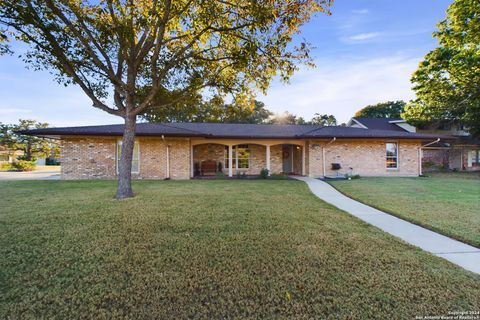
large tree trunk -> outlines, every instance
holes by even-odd
[[[32,160],[31,146],[30,142],[27,142],[25,150],[25,155],[24,153],[25,159],[25,160],[30,161]]]
[[[135,138],[136,115],[131,116],[127,115],[125,118],[125,124],[123,136],[122,140],[121,153],[118,170],[118,183],[116,197],[118,199],[122,199],[134,197],[131,185],[131,174],[133,153]]]

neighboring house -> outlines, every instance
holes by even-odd
[[[404,131],[382,130],[334,126],[326,127],[315,125],[269,125],[202,123],[178,123],[158,124],[138,123],[136,129],[136,140],[133,158],[132,172],[137,179],[186,179],[202,175],[213,175],[221,172],[231,177],[237,175],[258,175],[264,167],[271,173],[285,173],[318,177],[351,174],[357,174],[365,176],[418,176],[422,172],[420,157],[421,142],[425,140],[436,141],[437,135],[418,134]],[[115,178],[121,149],[121,138],[123,131],[123,125],[94,126],[38,129],[20,132],[20,133],[60,139],[61,145],[62,179],[74,179]]]
[[[417,128],[408,124],[405,120],[401,119],[375,118],[359,118],[353,117],[347,124],[348,127],[352,127],[368,129],[373,129],[390,130],[398,132],[402,131],[407,132],[435,135],[440,137],[444,137],[443,141],[432,143],[429,141],[422,141],[422,161],[424,170],[452,169],[462,171],[471,171],[480,170],[480,139],[473,138],[463,126],[446,123],[426,128]]]
[[[10,151],[12,150],[0,149],[0,164],[5,163],[11,163],[15,162],[18,157],[24,155],[24,152],[20,150],[16,150],[15,152]],[[47,163],[45,157],[41,157],[36,159],[35,165],[39,166],[43,166]]]
[[[14,159],[14,157],[11,151],[7,150],[0,150],[0,164],[5,163],[12,163]]]

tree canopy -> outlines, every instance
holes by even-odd
[[[111,114],[123,117],[125,122],[121,156],[119,163],[117,198],[132,197],[131,180],[131,171],[136,119],[141,114],[152,108],[165,108],[208,89],[210,95],[222,98],[230,94],[237,103],[249,101],[252,105],[255,88],[265,91],[273,76],[278,75],[283,82],[288,80],[300,63],[312,65],[309,43],[293,43],[293,37],[300,32],[300,28],[314,13],[327,12],[332,0],[230,1],[216,0],[104,0],[100,1],[62,0],[0,0],[0,43],[4,49],[5,38],[20,41],[29,45],[30,50],[23,56],[23,60],[34,69],[45,69],[53,73],[60,83],[78,85],[92,101],[93,106]],[[163,93],[164,100],[157,99],[159,91]]]
[[[326,126],[333,126],[337,125],[337,121],[335,117],[331,115],[315,113],[314,117],[310,121],[306,120],[302,117],[291,113],[287,111],[281,113],[271,114],[271,115],[266,123],[273,124],[293,124],[297,125],[312,124]]]
[[[245,106],[239,106],[232,103],[228,104],[223,102],[222,100],[212,99],[208,101],[203,101],[200,95],[192,98],[191,101],[176,104],[169,108],[153,109],[141,116],[149,122],[157,123],[166,122],[210,122],[233,123],[250,123],[254,124],[265,123],[273,113],[267,110],[263,102],[255,100],[253,108],[249,105]]]
[[[446,19],[438,24],[438,29],[433,36],[438,39],[439,46],[427,54],[412,77],[417,99],[409,103],[403,115],[406,120],[415,125],[423,125],[427,123],[448,121],[461,124],[469,128],[471,134],[480,135],[480,0],[456,0],[448,7]]]
[[[272,124],[295,124],[299,125],[302,124],[306,124],[306,122],[304,118],[291,113],[287,111],[286,111],[282,113],[275,113],[271,116],[267,122],[267,123]]]
[[[396,101],[391,101],[383,102],[373,105],[369,105],[361,109],[355,113],[355,117],[372,118],[400,118],[402,113],[404,110],[406,103],[401,100]]]
[[[335,126],[337,125],[337,121],[334,115],[331,115],[315,113],[315,115],[310,122],[312,124],[320,125],[325,126]]]

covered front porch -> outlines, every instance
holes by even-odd
[[[191,178],[220,175],[224,175],[229,177],[242,176],[258,176],[263,169],[267,169],[269,175],[274,174],[305,175],[305,142],[296,140],[269,141],[249,140],[224,140],[203,139],[201,140],[191,140]]]

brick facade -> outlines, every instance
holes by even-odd
[[[398,159],[398,168],[394,169],[386,169],[386,143],[391,141],[379,140],[337,140],[333,142],[327,141],[309,141],[308,146],[308,150],[309,176],[318,177],[323,176],[323,153],[322,148],[325,147],[325,174],[328,176],[336,175],[337,172],[331,169],[331,163],[339,163],[342,167],[338,172],[338,174],[358,174],[364,176],[415,176],[419,174],[418,151],[420,147],[420,142],[403,140],[397,141],[399,150]]]
[[[337,173],[331,170],[331,163],[340,163],[342,167],[340,174],[350,173],[365,176],[414,176],[419,174],[418,153],[420,142],[409,140],[403,140],[397,141],[399,146],[398,169],[386,169],[386,161],[385,140],[338,140],[330,144],[324,140],[306,141],[305,160],[305,171],[307,175],[315,177],[323,176],[323,152],[321,148],[325,147],[325,169],[326,175],[333,175]],[[138,137],[140,169],[138,174],[132,176],[138,179],[163,179],[167,177],[167,144],[170,151],[170,179],[188,179],[191,174],[191,151],[193,148],[193,162],[199,162],[203,160],[212,160],[222,163],[223,172],[227,174],[224,163],[224,151],[225,145],[210,143],[191,146],[190,139],[169,139]],[[115,137],[66,137],[61,139],[61,167],[63,179],[116,179],[116,144],[119,139]],[[262,168],[266,168],[266,146],[244,142],[249,145],[251,153],[250,168],[237,170],[250,175],[258,175]],[[282,144],[275,144],[270,147],[271,158],[270,163],[272,173],[279,173],[283,171],[283,159]],[[294,165],[301,168],[301,161]],[[233,175],[237,173],[234,168]]]
[[[61,141],[61,169],[62,179],[116,179],[116,146],[119,139],[115,138],[97,137],[88,137],[86,138],[63,138]],[[167,157],[166,146],[170,145],[170,177],[173,179],[189,179],[190,175],[190,143],[188,139],[168,139],[164,141],[160,138],[138,138],[140,157],[139,155],[140,167],[139,173],[132,174],[135,179],[165,179],[167,176],[166,171]]]
[[[115,165],[116,157],[116,138],[65,138],[61,140],[61,153],[60,157],[61,167],[61,175],[63,179],[113,179],[116,175],[116,169]]]

